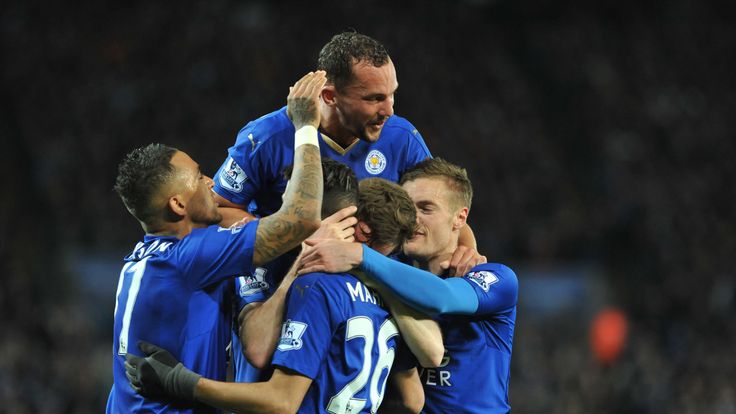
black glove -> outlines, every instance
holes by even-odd
[[[140,394],[150,398],[167,397],[187,401],[194,401],[194,393],[197,382],[201,376],[184,367],[171,353],[155,345],[139,340],[138,347],[147,357],[139,357],[130,353],[126,354],[125,368],[127,377],[133,389]]]

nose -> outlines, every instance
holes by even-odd
[[[387,98],[381,103],[381,107],[379,110],[379,114],[384,117],[389,117],[393,115],[394,113],[394,108],[393,110],[394,102],[394,95],[392,95]]]
[[[212,178],[208,176],[205,176],[206,183],[209,189],[211,190],[214,186],[214,182]]]

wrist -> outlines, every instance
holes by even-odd
[[[297,129],[295,133],[295,149],[302,145],[308,144],[313,145],[319,147],[318,133],[317,128],[311,125],[304,125]]]

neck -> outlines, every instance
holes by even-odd
[[[199,227],[193,223],[185,220],[178,221],[180,222],[166,223],[159,226],[144,226],[145,233],[155,236],[172,236],[181,239],[189,234],[195,228]]]
[[[444,262],[449,262],[451,259],[453,254],[457,247],[457,240],[446,249],[426,258],[415,259],[419,268],[420,268],[438,276],[443,274],[447,269],[440,266]]]
[[[321,110],[320,131],[327,135],[331,139],[345,149],[358,139],[354,135],[343,128],[336,111],[322,102],[321,105]]]

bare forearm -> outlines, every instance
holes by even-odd
[[[257,368],[263,369],[269,365],[277,344],[280,334],[280,330],[285,309],[286,293],[295,279],[294,266],[290,271],[284,278],[281,284],[271,297],[261,305],[249,311],[245,315],[241,326],[240,337],[244,349],[245,355],[249,362]]]
[[[295,152],[295,165],[290,183],[287,188],[282,206],[277,212],[270,216],[261,219],[257,231],[253,259],[254,265],[258,266],[266,263],[299,245],[305,239],[319,228],[323,184],[319,150],[317,146],[305,144],[298,147]]]
[[[227,412],[242,413],[281,413],[288,412],[289,404],[285,402],[286,398],[282,395],[285,390],[274,389],[270,382],[242,383],[221,382],[202,378],[197,384],[195,391],[195,398],[199,401]]]
[[[381,292],[381,296],[389,303],[389,307],[392,314],[397,323],[403,339],[422,367],[438,367],[441,363],[444,353],[444,346],[441,329],[437,323],[426,315],[404,304],[386,290]]]

